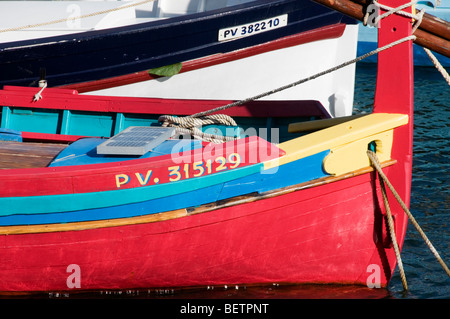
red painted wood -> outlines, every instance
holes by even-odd
[[[408,41],[387,50],[383,51],[378,54],[378,61],[377,84],[374,105],[374,111],[378,112],[395,113],[412,113],[413,97],[413,64],[411,63],[412,47],[412,41]],[[380,25],[378,37],[379,47],[386,45],[395,41],[411,35],[411,19],[398,15],[392,15],[380,21]],[[402,0],[385,0],[380,2],[392,7],[397,7],[405,2]],[[411,12],[411,7],[403,10]],[[380,14],[385,12],[381,10]]]
[[[43,99],[36,102],[32,100],[34,95],[38,92],[39,88],[5,86],[4,90],[0,90],[0,105],[5,106],[50,109],[56,109],[98,112],[108,112],[163,115],[165,114],[190,115],[235,102],[230,100],[190,100],[128,97],[117,97],[86,95],[78,95],[74,90],[63,90],[47,88],[42,94]],[[324,118],[329,117],[328,113],[318,101],[308,100],[304,101],[253,101],[237,107],[218,112],[232,116],[255,117],[315,116]]]
[[[411,190],[412,160],[413,132],[413,91],[414,87],[413,76],[412,41],[408,41],[378,54],[378,65],[377,82],[373,112],[384,113],[401,113],[409,115],[409,124],[398,128],[394,132],[394,141],[391,156],[399,162],[395,169],[389,172],[388,177],[405,204],[409,207]],[[411,35],[411,19],[398,15],[391,15],[381,21],[378,35],[379,47]],[[390,191],[387,191],[391,210],[394,217],[397,239],[401,249],[407,226],[407,218],[399,204]],[[398,7],[406,2],[403,0],[384,0],[379,2],[392,7]],[[381,195],[378,196],[383,217],[386,213],[381,200]],[[411,8],[406,8],[405,11],[411,12]],[[385,11],[381,10],[380,15]]]
[[[45,133],[25,132],[21,132],[22,137],[23,141],[27,142],[28,141],[40,141],[53,142],[62,143],[66,142],[68,143],[76,141],[81,138],[84,138],[85,136],[70,135],[54,134]]]
[[[290,47],[315,41],[339,37],[342,35],[345,29],[345,24],[335,24],[297,34],[272,41],[267,43],[244,49],[222,54],[218,54],[190,61],[183,62],[183,66],[180,73],[182,73],[204,68],[245,58],[255,55],[280,49]],[[105,89],[118,86],[156,79],[160,76],[148,74],[147,70],[126,75],[89,82],[66,85],[61,87],[75,89],[82,93]]]

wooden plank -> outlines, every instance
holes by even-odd
[[[9,142],[0,142],[0,169],[29,168],[44,167],[48,165],[57,154],[67,146],[66,144],[33,143]]]
[[[185,99],[171,99],[136,97],[109,97],[98,95],[73,95],[70,90],[50,88],[45,89],[45,99],[38,104],[32,102],[32,98],[39,88],[31,87],[23,87],[5,86],[0,92],[0,105],[7,107],[47,110],[65,110],[87,112],[137,114],[159,115],[163,114],[184,115],[191,115],[235,102],[234,100],[207,100]],[[262,101],[258,100],[246,103],[238,107],[234,107],[220,112],[234,117],[267,117],[269,113],[271,117],[281,117],[310,116],[329,117],[328,113],[319,102],[314,100],[292,101],[285,100],[279,101]]]
[[[368,114],[357,114],[359,115],[354,115],[342,117],[325,119],[318,120],[293,123],[289,124],[288,131],[290,133],[296,133],[314,131],[326,128],[346,122],[366,115]]]
[[[149,223],[168,220],[188,216],[186,209],[180,209],[172,211],[156,214],[139,216],[131,218],[124,218],[104,220],[88,221],[71,223],[36,225],[4,226],[0,228],[0,234],[5,235],[33,233],[42,233],[68,231],[77,231],[91,229],[122,226]]]

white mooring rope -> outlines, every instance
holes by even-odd
[[[426,48],[423,48],[432,62],[436,68],[441,74],[444,78],[450,87],[450,76],[449,74],[441,64],[430,50]]]

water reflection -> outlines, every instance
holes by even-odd
[[[378,299],[393,298],[388,289],[382,288],[368,288],[364,286],[346,285],[328,285],[305,284],[301,285],[274,285],[254,286],[236,285],[175,289],[170,288],[162,289],[109,290],[82,292],[60,292],[40,293],[25,295],[15,295],[3,296],[3,298],[14,299],[125,299],[164,299],[168,300],[175,299]]]

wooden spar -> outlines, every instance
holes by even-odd
[[[450,23],[428,14],[424,14],[421,24],[414,34],[417,38],[414,43],[450,58]],[[361,21],[363,21],[365,12],[365,8],[368,3],[368,0],[355,0],[356,2],[348,0],[313,0],[316,2],[338,11]]]
[[[446,21],[427,13],[425,13],[422,20],[420,28],[434,34],[439,35],[444,38],[448,40],[450,40],[450,23]]]
[[[414,34],[417,38],[414,43],[438,53],[450,58],[450,41],[446,40],[441,37],[434,35],[422,30],[419,27]]]

